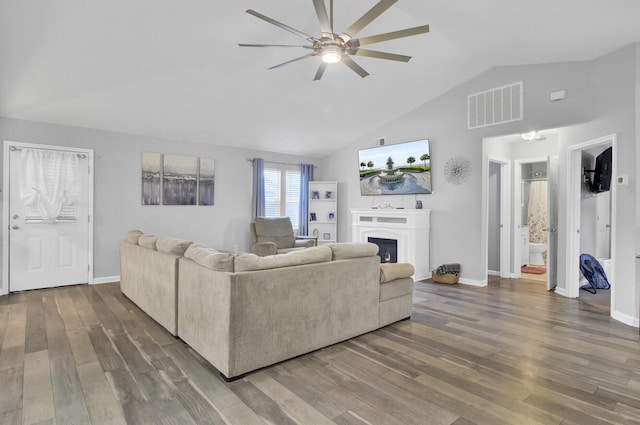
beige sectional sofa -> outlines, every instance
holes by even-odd
[[[409,317],[411,313],[413,285],[413,266],[406,264],[380,267],[376,244],[338,243],[293,252],[262,257],[249,253],[224,253],[196,244],[190,244],[182,256],[159,251],[167,248],[167,242],[158,238],[155,250],[124,240],[121,245],[123,292],[152,317],[188,344],[214,366],[228,380],[255,370],[342,341]],[[144,273],[145,268],[136,261],[152,265],[162,264],[163,273]],[[166,290],[150,290],[153,285],[167,286]],[[162,301],[148,301],[147,297],[167,297]],[[163,323],[178,323],[173,331]],[[145,238],[138,234],[138,238],[143,244]],[[128,234],[127,238],[132,240],[136,237]],[[168,270],[173,265],[175,274]],[[173,240],[175,246],[184,246]]]

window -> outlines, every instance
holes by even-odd
[[[265,215],[269,217],[286,216],[290,217],[294,230],[298,230],[299,220],[300,184],[300,172],[298,166],[265,163],[264,173],[265,187]]]

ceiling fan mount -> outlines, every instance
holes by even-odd
[[[238,44],[242,47],[251,47],[302,48],[312,50],[307,54],[269,68],[274,69],[305,59],[315,56],[320,56],[322,60],[315,75],[314,80],[320,80],[328,64],[342,62],[363,78],[370,75],[353,60],[350,56],[362,56],[395,61],[408,62],[412,56],[401,55],[365,49],[360,46],[426,33],[430,30],[427,25],[360,38],[352,38],[360,31],[399,0],[381,0],[360,18],[339,35],[333,32],[333,0],[331,0],[328,13],[325,0],[312,0],[321,29],[322,33],[321,37],[315,37],[273,19],[251,9],[245,11],[250,14],[307,40],[311,45]]]

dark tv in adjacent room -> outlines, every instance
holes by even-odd
[[[432,193],[429,139],[423,139],[414,141],[359,150],[360,191],[363,196],[416,194],[428,194]]]
[[[610,190],[612,174],[612,147],[609,147],[596,157],[595,164],[595,168],[593,180],[591,187],[591,192],[596,193],[604,192]]]

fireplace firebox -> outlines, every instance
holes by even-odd
[[[380,258],[381,263],[398,263],[397,248],[397,240],[393,239],[373,237],[368,237],[368,242],[376,244],[379,248],[378,255]]]

